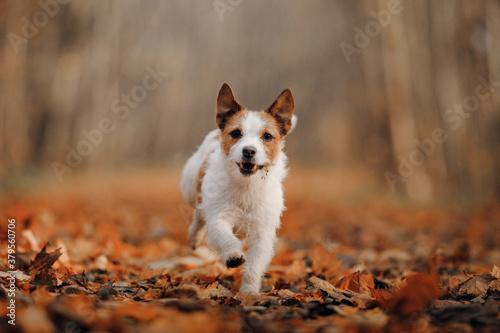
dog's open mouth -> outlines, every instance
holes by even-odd
[[[241,162],[239,163],[235,163],[239,166],[240,172],[244,175],[250,175],[254,174],[257,170],[262,170],[260,169],[264,168],[264,165],[257,165],[253,163],[247,162]]]

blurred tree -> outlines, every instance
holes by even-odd
[[[340,169],[357,169],[373,174],[385,186],[385,173],[391,173],[395,190],[416,200],[429,201],[439,195],[455,194],[457,199],[500,199],[500,45],[500,5],[497,1],[480,0],[473,2],[463,0],[423,1],[365,0],[353,2],[323,1],[312,4],[296,0],[285,2],[246,1],[220,13],[211,2],[183,1],[41,1],[15,0],[0,3],[0,28],[5,38],[1,44],[0,172],[8,176],[10,171],[23,167],[52,168],[55,163],[68,172],[81,167],[120,167],[124,165],[142,165],[159,161],[180,162],[192,152],[208,130],[214,128],[215,97],[222,83],[230,82],[240,103],[252,109],[265,108],[285,87],[292,87],[300,126],[289,139],[289,152],[294,161]],[[437,128],[444,131],[446,139],[425,150]],[[152,72],[162,73],[156,85],[147,78]],[[476,97],[478,84],[488,97]],[[353,53],[347,54],[341,45],[348,45]],[[101,128],[109,119],[109,133]],[[461,115],[455,105],[465,108]]]

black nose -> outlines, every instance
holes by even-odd
[[[255,155],[256,151],[256,149],[254,147],[250,146],[248,147],[244,147],[243,150],[243,156],[246,158],[251,158]]]

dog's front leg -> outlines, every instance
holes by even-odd
[[[242,293],[259,295],[259,289],[260,291],[262,277],[266,270],[274,254],[274,250],[273,249],[276,238],[276,228],[271,227],[267,227],[262,230],[259,230],[250,236],[249,241],[249,246],[247,252],[247,262],[243,270],[242,284],[239,291]]]
[[[208,233],[208,246],[215,250],[221,255],[223,261],[227,267],[232,268],[242,265],[245,261],[245,257],[242,248],[243,248],[242,243],[233,233],[233,226],[231,214],[222,214],[216,218],[208,220],[207,221],[206,225]]]

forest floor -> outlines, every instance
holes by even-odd
[[[0,331],[7,332],[345,332],[500,332],[500,207],[492,205],[472,209],[432,208],[427,209],[396,205],[384,199],[350,203],[337,199],[342,192],[328,175],[320,173],[310,176],[303,171],[292,172],[285,185],[287,210],[283,216],[274,258],[263,281],[260,297],[237,293],[241,280],[241,268],[227,270],[206,246],[191,252],[186,241],[191,209],[183,203],[178,187],[179,172],[164,173],[156,172],[110,177],[89,177],[67,182],[63,190],[47,189],[2,196],[0,206]],[[9,262],[9,238],[15,245],[15,262]],[[351,188],[366,189],[363,179],[355,179]],[[11,275],[13,269],[17,270],[14,297]],[[15,301],[15,311],[7,308]]]

